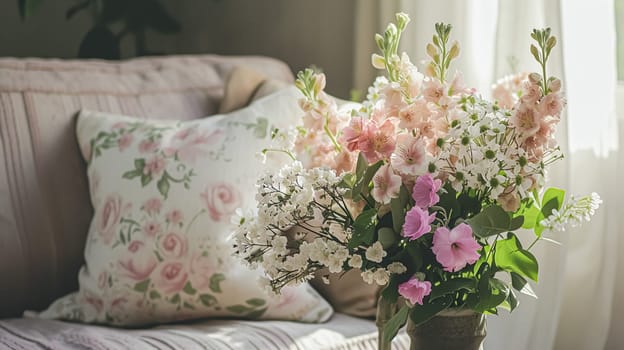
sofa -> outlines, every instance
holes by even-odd
[[[85,167],[75,136],[75,116],[81,108],[150,118],[190,120],[214,114],[225,106],[222,102],[224,94],[246,87],[226,86],[226,79],[234,69],[241,66],[275,82],[291,83],[294,77],[287,65],[275,59],[263,57],[226,57],[211,55],[148,57],[119,62],[90,60],[19,59],[0,58],[0,199],[0,349],[299,349],[376,349],[376,328],[373,320],[351,316],[338,312],[325,324],[310,324],[282,321],[198,320],[141,329],[125,329],[22,317],[25,310],[42,310],[57,298],[77,289],[77,273],[83,262],[84,243],[93,212],[89,199],[89,188]],[[408,339],[404,333],[395,338],[395,349],[408,348]],[[228,109],[236,107],[230,102],[226,102]]]

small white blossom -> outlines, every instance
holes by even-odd
[[[393,274],[400,274],[406,271],[407,271],[407,269],[402,263],[398,262],[394,262],[390,264],[387,267],[388,272],[392,273]]]
[[[366,249],[365,255],[367,260],[378,263],[380,263],[387,254],[383,249],[382,243],[378,241]]]
[[[348,266],[358,269],[362,267],[363,260],[362,259],[360,255],[354,255],[349,259],[348,264]]]

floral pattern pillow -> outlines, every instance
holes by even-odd
[[[257,152],[270,146],[272,130],[286,128],[299,120],[296,89],[289,88],[255,102],[247,108],[232,113],[189,122],[169,122],[145,120],[96,112],[82,111],[78,119],[77,134],[82,153],[87,161],[91,197],[95,213],[88,235],[85,251],[86,262],[79,274],[79,291],[58,300],[38,316],[125,326],[133,326],[204,317],[230,317],[250,319],[280,319],[310,322],[326,321],[333,312],[330,305],[307,284],[287,288],[280,296],[270,296],[257,282],[261,273],[247,269],[233,254],[233,241],[229,239],[234,226],[231,222],[237,208],[250,209],[254,207],[255,179],[266,166],[257,160]],[[274,167],[281,162],[273,160]]]

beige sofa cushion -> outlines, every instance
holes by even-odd
[[[74,133],[76,112],[82,108],[100,111],[160,119],[172,118],[188,120],[215,113],[222,97],[224,79],[234,66],[246,65],[271,78],[292,82],[292,74],[285,64],[274,59],[259,57],[223,57],[206,55],[202,56],[179,56],[135,59],[123,62],[109,62],[93,60],[68,60],[18,59],[4,58],[0,60],[0,208],[0,317],[19,315],[26,309],[42,309],[54,299],[77,288],[77,272],[83,261],[84,242],[93,211],[89,201],[85,165],[80,155]]]

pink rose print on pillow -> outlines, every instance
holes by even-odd
[[[188,279],[188,273],[184,264],[178,261],[169,262],[165,261],[159,267],[154,277],[154,281],[156,288],[166,294],[173,294],[182,290]]]
[[[164,257],[171,258],[179,258],[186,255],[187,249],[187,241],[185,237],[179,234],[174,232],[170,232],[161,238],[159,247]]]
[[[133,135],[129,133],[125,133],[119,138],[118,143],[118,147],[120,152],[122,152],[128,148],[132,143],[133,139]]]
[[[107,198],[97,214],[96,222],[99,235],[105,245],[110,244],[117,230],[118,224],[121,218],[122,200],[120,196],[116,194],[110,194]]]
[[[176,133],[173,138],[170,146],[164,149],[163,152],[168,158],[175,154],[182,162],[189,163],[194,163],[199,158],[208,155],[207,151],[203,149],[204,145],[214,144],[223,135],[223,131],[219,129],[210,131],[199,131],[196,126],[191,126]]]
[[[174,224],[179,224],[183,221],[183,216],[182,212],[178,209],[174,209],[172,210],[166,214],[166,219],[169,223]]]
[[[147,139],[140,142],[138,147],[139,153],[143,154],[155,152],[158,148],[159,144],[158,142]]]
[[[125,259],[119,261],[119,265],[124,275],[129,278],[135,281],[141,281],[149,277],[156,267],[158,263],[158,261],[151,250],[147,247],[145,243],[141,241],[135,240],[128,245],[129,256]]]
[[[148,213],[150,215],[159,214],[162,206],[162,201],[158,198],[152,198],[147,200],[146,200],[142,207],[142,209]]]
[[[235,187],[227,183],[216,183],[208,186],[204,192],[200,195],[204,202],[210,216],[214,221],[221,222],[229,222],[230,217],[241,204],[241,196]]]

